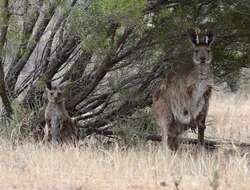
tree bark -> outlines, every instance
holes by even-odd
[[[0,2],[0,21],[1,19],[0,26],[0,96],[2,100],[3,106],[6,113],[7,117],[10,117],[12,113],[11,103],[10,102],[8,98],[5,86],[4,73],[3,65],[4,49],[4,45],[6,41],[6,34],[7,36],[9,17],[10,17],[8,7],[8,0],[3,0],[1,1]]]
[[[16,63],[13,63],[13,65],[9,70],[6,75],[6,84],[8,92],[10,98],[13,99],[15,98],[15,87],[20,73],[24,67],[30,57],[36,46],[43,34],[52,16],[54,11],[54,7],[49,7],[45,2],[42,8],[42,10],[33,29],[32,33],[29,39],[25,48],[26,49],[20,58]]]

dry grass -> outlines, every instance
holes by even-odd
[[[209,112],[209,116],[208,120],[212,120],[212,126],[208,128],[208,133],[211,133],[212,136],[216,136],[221,138],[225,138],[247,142],[250,142],[250,98],[246,95],[240,94],[217,94],[215,92],[212,98],[211,104]]]
[[[57,148],[49,147],[28,143],[14,147],[7,142],[2,140],[0,147],[0,189],[51,190],[82,190],[101,189],[106,190],[141,189],[170,189],[181,190],[204,189],[215,190],[244,189],[248,190],[250,186],[250,157],[246,154],[241,154],[241,150],[234,150],[232,154],[225,150],[221,150],[211,153],[203,151],[197,152],[195,147],[189,147],[185,146],[176,154],[167,151],[163,151],[157,146],[148,144],[142,147],[133,148],[126,151],[116,146],[109,150],[101,148],[93,148],[93,146],[88,146],[77,149],[71,147]],[[250,100],[239,99],[238,96],[234,97],[222,97],[214,96],[209,114],[213,121],[208,129],[209,135],[226,138],[232,138],[250,143],[248,123],[250,123]]]

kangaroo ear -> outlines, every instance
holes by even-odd
[[[211,46],[214,41],[214,36],[212,32],[207,32],[206,36],[205,37],[205,43],[209,46]]]
[[[51,90],[52,88],[51,82],[49,80],[48,82],[47,80],[46,85],[47,90]]]
[[[193,44],[194,46],[195,44],[195,46],[199,44],[199,37],[197,33],[194,29],[189,29],[188,32],[190,39]]]

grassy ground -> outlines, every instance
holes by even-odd
[[[59,148],[47,147],[36,144],[28,143],[14,147],[8,142],[3,139],[0,143],[0,189],[51,190],[84,190],[101,189],[105,190],[142,189],[157,189],[196,190],[205,189],[217,190],[243,189],[248,190],[250,187],[250,156],[246,154],[242,154],[241,150],[235,149],[231,150],[223,149],[210,153],[203,151],[197,152],[195,147],[185,146],[176,154],[166,151],[164,152],[158,145],[150,144],[125,151],[116,146],[109,150],[100,147],[96,148],[89,146],[80,149],[76,148],[68,147]],[[246,142],[250,142],[250,133],[249,129],[250,117],[250,100],[237,96],[227,96],[214,96],[212,102],[209,113],[209,126],[207,132],[208,135],[222,138],[229,138]],[[91,145],[92,142],[87,142]]]

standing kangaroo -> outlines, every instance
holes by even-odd
[[[163,145],[167,144],[171,150],[177,150],[179,145],[178,138],[183,132],[190,128],[194,130],[194,129],[198,128],[198,139],[200,144],[204,144],[204,131],[206,127],[205,124],[209,103],[209,99],[211,94],[211,89],[213,81],[212,68],[212,60],[211,45],[214,39],[213,34],[208,31],[202,38],[194,31],[190,31],[189,34],[193,47],[193,64],[192,68],[184,72],[178,73],[172,72],[163,80],[158,88],[154,91],[153,98],[153,110],[158,126],[161,128]]]
[[[45,119],[46,123],[44,131],[44,141],[46,142],[50,140],[51,137],[52,143],[63,143],[72,144],[72,142],[75,146],[79,138],[79,132],[75,122],[72,120],[67,111],[65,107],[65,102],[63,92],[61,88],[59,87],[53,87],[53,88],[49,85],[47,85],[47,95],[48,103],[45,110]]]

